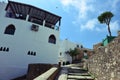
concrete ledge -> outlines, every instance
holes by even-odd
[[[67,80],[67,74],[61,74],[58,79],[59,80]]]
[[[90,76],[82,76],[78,75],[80,76],[76,75],[70,75],[69,74],[68,79],[86,79],[95,80]]]
[[[59,68],[53,67],[47,71],[34,79],[32,80],[46,80]]]

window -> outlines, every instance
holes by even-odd
[[[77,45],[77,48],[79,48],[79,45]]]
[[[9,48],[6,48],[7,53],[9,50]]]
[[[30,51],[28,51],[28,55],[30,55]]]
[[[83,48],[83,45],[81,45],[81,48]]]
[[[29,50],[27,54],[29,55],[36,56],[36,52],[30,51]]]
[[[54,35],[50,35],[48,42],[54,44],[56,44],[56,39]]]
[[[1,47],[0,50],[1,52],[3,49],[3,47]]]
[[[15,31],[15,26],[11,24],[12,25],[7,26],[5,30],[4,34],[14,35]]]
[[[34,55],[35,57],[36,53],[35,51],[33,55]]]
[[[60,53],[60,57],[62,55],[61,51]]]
[[[3,51],[6,51],[6,47],[5,48],[4,46]]]
[[[7,47],[0,47],[0,51],[9,52],[9,48]]]

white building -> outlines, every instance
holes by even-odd
[[[49,12],[43,10],[30,5],[9,1],[8,4],[1,2],[0,5],[0,47],[0,80],[9,80],[17,76],[18,76],[22,75],[26,73],[28,64],[31,63],[47,63],[56,64],[58,63],[58,59],[59,39],[59,29],[61,17],[58,16]],[[55,25],[58,24],[57,26]]]
[[[59,37],[60,33],[59,29],[61,21],[61,17],[54,14],[38,8],[33,6],[21,3],[10,1],[8,1],[8,4],[4,3],[5,2],[0,2],[0,80],[9,80],[22,75],[25,74],[26,74],[27,70],[28,64],[33,63],[47,63],[56,64],[59,62],[58,55],[61,53],[59,52],[64,53],[71,48],[77,47],[75,46],[77,45],[73,43],[73,44],[66,40],[61,42],[59,41]],[[67,61],[71,61],[71,58],[65,54],[63,57],[64,59],[62,60]]]
[[[68,51],[70,51],[70,49],[73,50],[76,48],[82,48],[82,45],[80,44],[74,43],[66,39],[62,41],[60,41],[59,57],[60,58],[58,58],[60,63],[61,63],[62,66],[63,62],[66,63],[67,62],[71,63],[72,62],[72,58],[69,54]]]

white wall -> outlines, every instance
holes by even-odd
[[[0,17],[3,16],[2,14],[6,11],[4,11],[7,4],[3,2],[0,2]]]
[[[8,47],[10,52],[0,51],[0,80],[8,80],[13,77],[23,75],[25,72],[26,74],[28,64],[31,63],[49,63],[54,64],[58,63],[58,58],[59,40],[59,31],[54,30],[46,27],[42,26],[39,25],[39,31],[37,32],[32,31],[31,28],[32,23],[26,21],[15,19],[8,18],[6,17],[5,19],[5,7],[3,8],[0,3],[0,9],[2,12],[0,11],[0,47]],[[14,35],[12,35],[4,34],[5,29],[9,24],[13,24],[15,26],[16,30]],[[51,34],[55,34],[54,35],[56,38],[56,44],[54,44],[48,43],[48,39]],[[36,56],[28,55],[28,51],[31,51],[36,52]],[[1,71],[2,68],[2,73]],[[7,75],[6,73],[7,71]],[[4,74],[4,78],[3,76]]]
[[[68,62],[66,61],[72,62],[72,59],[70,55],[68,54],[65,53],[71,49],[72,49],[72,50],[77,47],[77,45],[81,46],[81,44],[78,44],[70,41],[66,39],[67,40],[60,41],[60,45],[59,54],[59,62]],[[60,53],[62,53],[61,57],[60,54]]]
[[[5,17],[5,9],[6,4],[2,3],[2,4],[0,3],[0,39],[0,47],[5,47],[9,48],[9,52],[1,51],[0,52],[0,80],[10,80],[10,79],[15,77],[20,76],[26,73],[28,64],[31,63],[48,63],[55,64],[59,62],[61,57],[64,62],[69,61],[71,62],[72,58],[68,55],[64,53],[67,51],[71,49],[69,48],[74,49],[77,45],[78,44],[68,41],[69,40],[59,41],[59,31],[54,30],[46,27],[42,26],[39,25],[39,31],[37,32],[31,31],[31,25],[34,24],[23,20],[14,19]],[[13,24],[15,26],[16,30],[14,35],[12,35],[4,34],[5,29],[9,24]],[[55,34],[54,35],[56,38],[56,44],[54,44],[48,43],[48,39],[51,34]],[[28,51],[31,51],[36,52],[36,56],[28,55]],[[60,53],[61,51],[62,55],[60,57]],[[4,7],[1,6],[5,5]],[[80,44],[79,44],[80,46],[82,45]]]

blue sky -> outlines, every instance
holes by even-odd
[[[83,46],[88,48],[92,48],[94,44],[101,42],[108,34],[107,27],[105,24],[100,24],[97,19],[98,16],[102,13],[106,11],[111,11],[114,15],[114,16],[111,21],[110,28],[111,26],[112,35],[115,36],[117,35],[117,31],[120,30],[120,0],[12,0],[15,1],[21,2],[25,3],[30,4],[34,6],[38,7],[56,14],[62,17],[61,27],[60,28],[60,39],[65,40],[63,39],[67,39],[71,41],[76,43],[80,43],[84,45]],[[8,1],[6,0],[0,0],[1,1]]]

